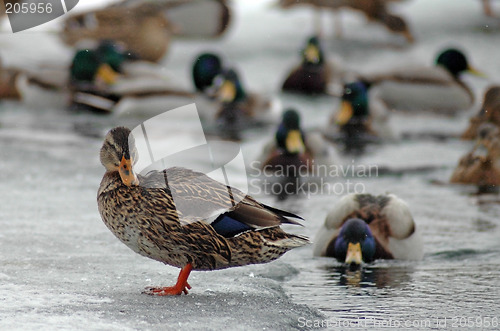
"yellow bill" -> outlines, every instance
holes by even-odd
[[[362,255],[361,246],[359,242],[355,244],[351,243],[348,244],[348,248],[345,261],[346,264],[350,264],[353,263],[359,265],[362,263]]]
[[[119,74],[112,69],[108,64],[102,64],[98,69],[97,73],[96,74],[96,79],[97,81],[101,81],[109,85],[114,84],[118,78]]]
[[[287,151],[290,153],[295,154],[301,154],[305,152],[305,147],[300,130],[291,130],[293,131],[289,131],[285,142]]]
[[[305,50],[304,52],[306,60],[310,63],[318,63],[320,59],[319,49],[314,45],[308,45]]]
[[[347,101],[342,101],[340,112],[338,114],[336,119],[336,123],[339,125],[344,125],[352,118],[353,114],[353,108],[351,103]]]
[[[473,67],[469,66],[466,72],[472,75],[483,78],[488,78],[488,77],[484,72],[480,71]]]
[[[236,95],[236,89],[235,85],[231,82],[229,81],[225,81],[222,85],[217,92],[217,97],[219,101],[224,102],[231,102],[235,99]]]
[[[134,172],[133,173],[132,165],[133,163],[131,159],[126,159],[123,155],[119,168],[119,173],[122,180],[125,185],[129,186],[134,185],[138,185],[139,183],[138,179]]]

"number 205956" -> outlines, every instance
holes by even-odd
[[[23,14],[32,13],[52,13],[53,9],[51,3],[13,3],[15,4],[9,3],[5,3],[6,14],[13,14],[25,13]]]
[[[452,324],[452,328],[474,327],[475,328],[497,328],[500,324],[498,317],[466,317],[456,316],[451,319]]]

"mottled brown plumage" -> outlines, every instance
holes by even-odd
[[[102,180],[97,196],[99,211],[104,223],[120,240],[137,253],[167,264],[183,268],[189,265],[188,276],[190,270],[212,270],[272,261],[291,249],[309,243],[306,238],[286,233],[278,227],[283,223],[297,223],[287,217],[298,218],[296,215],[261,204],[251,197],[234,188],[224,185],[200,173],[183,168],[171,168],[161,171],[153,171],[144,176],[137,176],[138,183],[131,180],[132,184],[126,186],[124,176],[135,176],[130,170],[121,168],[128,161],[131,165],[137,158],[137,153],[132,140],[130,150],[128,144],[129,129],[120,127],[112,130],[107,135],[101,151],[101,161],[107,170]],[[213,225],[221,214],[239,222],[245,229],[233,235],[216,230]],[[184,286],[178,292],[166,294],[180,294],[187,291]]]
[[[491,123],[500,128],[500,86],[492,86],[485,92],[482,105],[477,115],[473,116],[470,120],[470,123],[468,127],[462,135],[462,139],[468,140],[472,140],[477,138],[477,133],[480,126],[484,123]]]

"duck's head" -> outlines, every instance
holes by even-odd
[[[203,53],[197,57],[194,61],[192,71],[193,82],[197,91],[203,91],[212,85],[214,78],[222,72],[222,63],[220,58],[216,54],[210,53]]]
[[[310,65],[323,65],[323,54],[319,39],[315,36],[309,38],[304,49],[302,50],[302,54],[303,64]]]
[[[367,88],[365,84],[361,82],[352,82],[344,85],[344,91],[343,91],[341,107],[336,119],[336,123],[341,126],[345,125],[353,118],[357,119],[361,119],[365,118],[369,116],[368,99],[368,93]]]
[[[463,52],[457,49],[451,48],[440,53],[436,59],[436,64],[444,67],[448,71],[455,77],[457,77],[462,73],[467,72],[479,76],[483,76],[485,75],[469,65],[467,58]]]
[[[300,154],[305,152],[305,145],[303,139],[302,132],[300,128],[300,117],[298,113],[295,109],[288,109],[283,113],[282,117],[282,121],[277,131],[276,136],[278,146],[286,152],[286,154]]]
[[[122,64],[128,59],[125,49],[119,44],[110,40],[102,40],[96,49],[96,53],[100,59],[102,63],[107,63],[114,71],[118,72],[122,72]]]
[[[349,265],[359,266],[363,262],[372,262],[375,253],[376,247],[375,239],[367,223],[361,219],[353,218],[348,220],[343,224],[341,229],[335,242],[335,256],[339,261],[344,262]]]
[[[113,84],[117,79],[119,75],[109,64],[103,61],[97,51],[89,49],[85,49],[77,52],[73,59],[70,70],[70,75],[72,80],[78,82],[102,82],[108,84]]]
[[[107,172],[114,172],[118,171],[123,182],[126,186],[138,185],[138,180],[133,170],[133,166],[137,160],[138,154],[133,137],[130,133],[131,133],[130,129],[123,127],[116,127],[108,132],[106,136],[102,147],[100,151],[100,160]]]
[[[224,70],[219,76],[215,77],[212,88],[213,88],[216,97],[220,102],[228,104],[230,103],[243,101],[246,97],[246,94],[241,82],[236,71],[233,69]]]

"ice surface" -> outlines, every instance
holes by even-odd
[[[311,246],[296,249],[274,263],[213,272],[193,272],[189,280],[193,288],[187,296],[158,298],[140,294],[146,286],[168,286],[175,282],[179,270],[136,255],[113,237],[103,224],[97,211],[96,194],[103,171],[97,156],[104,133],[111,127],[119,125],[134,127],[154,114],[147,111],[106,117],[38,106],[30,109],[11,102],[1,102],[0,112],[0,330],[119,330],[208,329],[252,330],[257,329],[285,330],[299,328],[298,319],[373,318],[382,321],[454,316],[477,317],[498,316],[499,206],[471,195],[467,189],[432,184],[431,180],[447,181],[460,156],[471,146],[470,142],[418,140],[377,146],[353,161],[398,169],[419,166],[437,166],[436,170],[422,173],[356,179],[370,194],[394,193],[406,200],[424,236],[425,258],[421,263],[377,262],[362,273],[345,273],[332,259],[313,259]],[[483,17],[478,0],[412,0],[396,6],[397,11],[407,18],[417,38],[415,46],[403,47],[379,25],[366,22],[359,13],[344,11],[345,40],[333,38],[330,15],[325,15],[326,49],[347,68],[358,71],[374,71],[407,63],[430,64],[441,47],[458,46],[466,49],[474,65],[487,73],[488,78],[464,77],[481,101],[484,88],[500,80],[498,37],[500,30],[498,21]],[[321,127],[339,104],[336,98],[303,98],[278,94],[278,88],[287,71],[298,62],[298,50],[313,30],[312,12],[306,8],[283,12],[269,7],[270,1],[242,1],[234,1],[235,18],[227,35],[220,40],[198,41],[174,41],[163,63],[180,86],[190,86],[190,61],[200,52],[211,50],[223,53],[227,61],[237,66],[250,90],[277,94],[284,106],[296,106],[302,113],[305,126],[311,129]],[[59,42],[52,32],[52,22],[35,30],[12,35],[9,31],[0,33],[0,54],[6,65],[24,66],[46,61],[68,63],[72,51]],[[263,202],[300,214],[306,219],[304,228],[287,226],[288,231],[313,237],[338,195],[324,191],[307,199],[293,199],[279,204],[271,197],[259,196]],[[395,132],[433,132],[453,135],[463,131],[470,115],[476,112],[476,107],[456,118],[396,115],[390,119]],[[272,130],[249,132],[242,146],[245,160],[249,162],[258,156],[264,143],[273,135]],[[348,166],[354,158],[341,156],[337,162]]]

